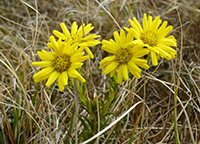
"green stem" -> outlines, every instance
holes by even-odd
[[[175,138],[176,144],[178,144],[178,138],[177,127],[177,123],[176,119],[177,115],[177,107],[176,109],[177,101],[177,97],[178,89],[176,89],[174,99],[174,124]]]

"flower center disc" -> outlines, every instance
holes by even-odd
[[[154,32],[148,31],[144,32],[141,36],[141,40],[145,43],[143,44],[147,44],[152,47],[156,45],[157,41],[157,36]]]
[[[71,37],[72,41],[73,40],[72,44],[79,43],[81,42],[81,36],[80,36],[76,34],[72,34]]]
[[[59,55],[61,56],[56,56],[54,59],[54,65],[53,65],[55,70],[59,72],[67,71],[71,64],[70,59],[71,58],[67,55]]]
[[[118,52],[114,55],[116,55],[116,59],[115,60],[119,62],[121,64],[127,64],[128,60],[129,62],[133,55],[131,52],[131,49],[129,48],[120,48],[120,49],[116,51]]]

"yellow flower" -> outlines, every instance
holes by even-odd
[[[80,46],[86,45],[85,49],[86,51],[92,59],[94,58],[93,54],[87,46],[94,46],[100,43],[99,41],[94,38],[97,38],[101,36],[95,34],[87,35],[90,31],[94,29],[94,28],[91,23],[85,26],[84,22],[78,29],[78,26],[76,22],[74,21],[72,25],[71,32],[71,34],[65,24],[63,22],[60,24],[61,28],[64,33],[62,33],[56,30],[52,31],[54,32],[52,33],[60,39],[65,41],[66,42],[70,43],[71,45],[75,44],[79,44],[77,45]],[[52,48],[52,47],[51,43],[48,43],[47,48]]]
[[[48,52],[44,50],[43,49],[40,53],[39,50],[37,53],[39,56],[43,61],[37,62],[32,62],[33,67],[34,66],[43,67],[43,69],[39,72],[33,75],[34,81],[36,83],[48,79],[46,83],[47,88],[48,87],[58,78],[58,82],[59,90],[62,91],[64,90],[64,86],[68,84],[68,76],[75,78],[78,78],[80,81],[85,82],[85,79],[75,70],[83,65],[82,61],[89,59],[89,56],[83,56],[84,54],[83,50],[85,46],[81,46],[78,50],[77,48],[78,46],[77,44],[71,45],[68,43],[62,43],[60,38],[57,42],[53,36],[50,36],[49,40],[50,39],[54,52]]]
[[[141,57],[149,53],[148,49],[142,48],[145,46],[141,43],[136,45],[134,40],[133,42],[133,37],[132,33],[128,33],[126,37],[125,34],[124,30],[120,30],[120,36],[116,30],[113,34],[115,41],[111,39],[109,41],[105,40],[102,41],[102,45],[103,44],[101,48],[106,51],[113,54],[112,56],[109,56],[103,59],[100,63],[99,69],[106,68],[101,72],[106,75],[110,73],[111,78],[117,70],[118,68],[117,80],[118,84],[122,82],[122,78],[123,76],[124,80],[128,80],[129,78],[128,74],[128,70],[138,79],[142,76],[138,73],[141,73],[141,69],[138,67],[141,67],[147,69],[150,67],[147,64],[147,60],[141,59]]]
[[[133,20],[128,19],[132,27],[130,28],[125,28],[126,31],[133,33],[134,36],[137,40],[138,41],[142,42],[149,50],[151,54],[152,63],[154,66],[158,65],[157,58],[160,56],[165,58],[168,60],[169,60],[176,57],[176,50],[175,50],[169,46],[176,47],[177,47],[177,45],[175,37],[171,35],[167,37],[165,36],[174,28],[171,26],[167,26],[168,21],[164,21],[162,25],[160,27],[160,25],[162,21],[158,15],[152,22],[152,16],[148,16],[148,20],[146,14],[144,14],[143,19],[143,29],[135,17],[133,17]]]

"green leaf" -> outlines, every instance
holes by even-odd
[[[0,143],[3,144],[4,144],[4,142],[3,137],[1,131],[0,134]]]
[[[108,95],[106,99],[107,99],[107,101],[105,105],[104,105],[102,110],[100,114],[100,117],[102,120],[102,116],[103,118],[106,113],[106,111],[107,113],[112,101],[115,94],[114,90],[110,87],[109,97]]]

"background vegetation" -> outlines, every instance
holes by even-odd
[[[139,143],[200,143],[200,27],[200,0],[158,0],[1,0],[0,3],[0,144],[19,143],[75,143],[75,126],[77,126],[78,138],[79,143],[83,142],[90,138],[105,128],[110,128],[89,143]],[[80,71],[87,80],[85,84],[78,84],[78,88],[80,99],[79,115],[77,124],[74,124],[75,110],[73,78],[69,83],[64,92],[59,92],[56,82],[48,88],[45,87],[45,82],[41,82],[36,85],[33,81],[32,75],[40,70],[35,67],[31,66],[31,62],[40,60],[35,51],[47,48],[45,43],[49,42],[49,37],[54,29],[61,31],[59,24],[64,21],[69,29],[73,21],[77,21],[79,26],[83,23],[92,23],[95,29],[91,32],[102,36],[99,40],[114,38],[112,37],[113,31],[119,31],[121,26],[121,28],[130,26],[128,19],[132,19],[135,16],[141,24],[144,12],[153,16],[153,17],[160,16],[163,21],[167,20],[169,25],[172,25],[174,29],[172,33],[177,40],[178,46],[176,59],[169,61],[160,58],[158,67],[150,65],[150,69],[142,72],[142,78],[138,80],[133,77],[119,85],[116,82],[116,77],[111,78],[101,74],[101,70],[98,69],[99,63],[107,54],[100,49],[101,45],[91,48],[95,58],[86,62]],[[118,118],[131,108],[134,107],[131,111],[120,120]],[[176,110],[174,111],[175,106],[174,99],[177,98]],[[113,122],[113,126],[107,127]],[[177,141],[174,139],[177,135]]]

